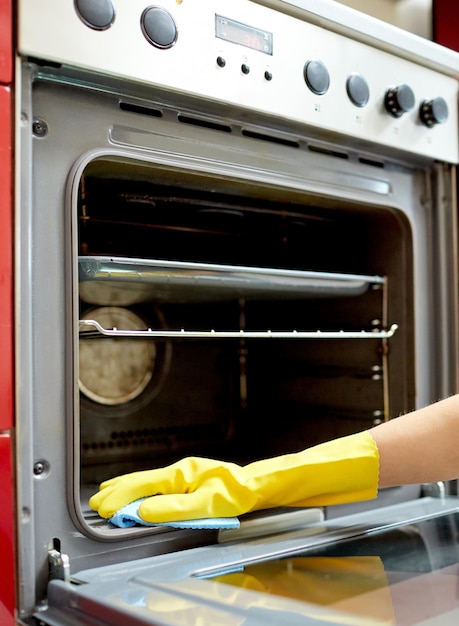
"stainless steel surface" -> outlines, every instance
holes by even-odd
[[[298,300],[306,298],[355,296],[362,294],[373,285],[384,285],[384,277],[337,273],[304,271],[251,266],[253,267],[179,261],[112,257],[79,257],[79,270],[80,292],[82,299],[90,303],[108,305],[114,302],[119,303],[123,293],[125,305],[153,299],[158,302],[217,301],[239,298],[250,299],[291,298]]]
[[[340,518],[331,522],[324,521],[266,537],[184,551],[179,556],[167,555],[130,562],[123,567],[108,566],[78,573],[75,586],[53,581],[50,586],[50,607],[44,618],[51,623],[66,623],[67,607],[74,607],[74,617],[101,616],[115,606],[126,621],[135,616],[140,624],[193,625],[198,620],[207,623],[243,624],[326,624],[366,625],[403,624],[408,613],[412,625],[423,626],[432,623],[449,626],[457,616],[457,577],[459,558],[457,546],[458,502],[456,498],[436,499],[427,498],[414,502],[391,506],[384,509]],[[275,578],[263,579],[263,566],[274,566]],[[328,599],[321,604],[319,593],[314,604],[309,599],[316,588]],[[301,561],[305,575],[295,574],[295,560]],[[231,577],[245,576],[245,582],[229,584]],[[282,568],[284,562],[286,570],[284,574],[290,584],[282,584]],[[374,587],[361,584],[364,580],[369,583],[373,577]],[[427,603],[418,595],[427,594]],[[346,564],[351,566],[345,579]],[[334,586],[342,578],[342,585]]]
[[[423,64],[432,69],[457,77],[459,66],[458,56],[456,52],[419,36],[333,0],[323,0],[319,3],[314,0],[252,0],[258,3],[300,18],[356,40],[361,41],[379,49],[389,52],[399,57],[418,62],[422,59]]]
[[[326,141],[344,135],[363,146],[376,145],[388,147],[394,150],[457,163],[457,57],[432,44],[415,39],[409,34],[373,21],[332,2],[296,4],[295,17],[287,14],[294,4],[282,2],[269,2],[270,7],[245,0],[219,0],[210,4],[206,2],[163,0],[160,8],[175,26],[177,42],[169,48],[155,46],[143,35],[142,24],[145,6],[142,0],[116,4],[116,18],[107,29],[90,28],[80,19],[73,3],[56,0],[22,0],[19,5],[19,47],[21,54],[98,73],[102,76],[133,81],[178,94],[188,94],[210,103],[226,103],[245,111],[272,116],[282,121],[280,131],[292,123],[309,125],[319,139]],[[383,107],[386,90],[406,83],[414,90],[416,107],[400,119],[392,117]],[[449,110],[449,120],[429,129],[419,121],[419,107],[425,102],[438,97],[444,98]],[[347,79],[357,73],[369,87],[369,103],[362,107],[356,106],[346,94]],[[216,37],[215,22],[217,15],[242,25],[244,37],[236,43]],[[315,93],[305,85],[306,66],[309,62],[320,63],[321,73],[328,75],[329,89]],[[263,33],[273,37],[272,54],[263,53],[261,41],[251,48],[250,36],[263,40]],[[341,19],[345,25],[344,34],[337,32],[336,25]],[[399,53],[405,48],[411,52],[409,61]],[[135,98],[125,104],[132,107],[137,105]]]
[[[423,498],[416,501],[388,506],[383,509],[350,515],[329,521],[325,520],[317,524],[313,523],[304,529],[291,530],[279,535],[275,534],[266,537],[264,543],[254,540],[241,544],[236,551],[232,551],[233,546],[198,548],[197,553],[207,553],[210,560],[206,563],[201,560],[193,563],[193,551],[187,554],[188,569],[186,576],[198,576],[204,578],[222,571],[230,571],[248,562],[255,562],[261,558],[266,559],[284,556],[306,548],[324,547],[353,538],[365,539],[374,533],[418,523],[423,521],[458,512],[459,499],[452,497],[442,498]],[[173,577],[175,568],[184,572],[184,563],[176,564],[170,555],[149,560],[164,582],[168,579],[167,572],[159,573],[160,569],[167,563],[171,568],[169,576]],[[80,573],[80,580],[88,582],[102,581],[107,574],[110,578],[114,573],[113,568],[100,569]],[[126,573],[131,575],[136,565],[131,564]],[[454,534],[450,541],[454,548]],[[118,574],[123,578],[124,572],[119,570]],[[138,563],[141,567],[145,563]]]

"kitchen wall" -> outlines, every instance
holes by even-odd
[[[430,39],[432,38],[432,0],[336,0],[336,1],[390,23],[421,36]]]

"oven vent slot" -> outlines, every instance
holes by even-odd
[[[42,59],[37,57],[29,56],[27,59],[29,63],[34,64],[40,67],[48,68],[59,69],[62,67],[62,63],[52,61],[48,59]]]
[[[298,142],[293,140],[280,137],[252,131],[246,130],[242,130],[242,135],[246,137],[269,142],[286,146],[296,148],[300,147]]]
[[[156,117],[158,118],[163,116],[162,111],[149,107],[139,105],[131,103],[121,101],[119,104],[120,109],[124,111],[135,113],[152,117]]]
[[[327,155],[342,159],[349,159],[349,155],[346,153],[331,149],[315,145],[308,144],[308,150],[311,152]]]
[[[359,162],[365,165],[367,165],[381,169],[385,167],[385,166],[384,162],[378,161],[371,159],[363,157],[359,157]]]
[[[231,133],[232,129],[229,125],[222,124],[205,119],[197,118],[180,114],[176,117],[180,123],[186,124],[223,132]]]
[[[93,455],[105,451],[124,449],[129,448],[133,449],[158,448],[170,447],[179,443],[189,443],[193,441],[199,441],[203,442],[208,439],[212,440],[218,434],[220,434],[220,429],[216,428],[214,433],[210,424],[197,424],[195,423],[191,426],[183,426],[172,429],[164,428],[145,428],[120,431],[111,431],[109,438],[102,440],[95,440],[82,443],[82,451],[89,458]]]

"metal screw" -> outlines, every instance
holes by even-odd
[[[43,462],[39,461],[40,462],[35,463],[34,468],[33,470],[35,475],[38,476],[42,475],[45,471],[45,465]]]
[[[49,130],[48,125],[45,121],[38,118],[33,119],[32,129],[34,134],[38,137],[45,137]]]

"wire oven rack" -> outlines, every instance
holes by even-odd
[[[114,257],[79,257],[80,296],[86,301],[100,304],[101,292],[104,300],[103,304],[120,303],[127,305],[145,301],[166,302],[194,302],[223,301],[236,298],[240,300],[303,299],[356,296],[364,293],[370,288],[385,288],[386,278],[379,276],[279,269],[275,268],[253,267]],[[233,331],[223,330],[155,329],[134,329],[105,328],[95,319],[79,320],[80,338],[109,337],[180,339],[204,339],[225,338],[262,339],[387,339],[393,336],[398,326],[394,323],[387,329],[324,331],[320,330],[258,331],[242,329]]]

